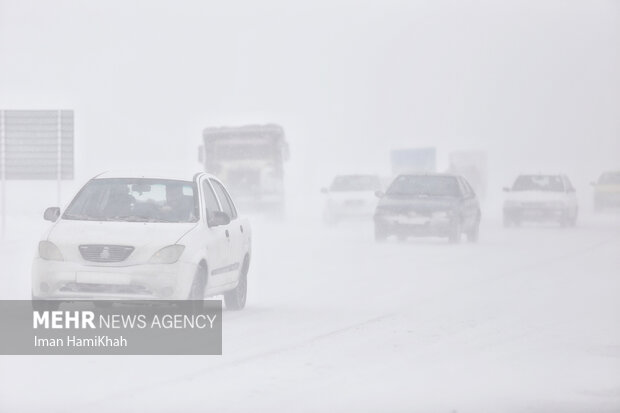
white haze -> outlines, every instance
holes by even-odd
[[[617,411],[620,405],[618,273],[620,252],[618,214],[592,215],[592,182],[605,170],[620,170],[620,2],[616,1],[238,1],[60,1],[0,0],[0,109],[74,109],[76,180],[63,183],[62,202],[89,177],[109,169],[175,167],[198,171],[197,152],[203,127],[273,122],[284,126],[292,158],[285,166],[289,220],[281,222],[256,221],[248,308],[242,313],[226,314],[223,358],[160,357],[0,357],[0,411],[207,411],[208,407],[223,411],[482,411]],[[440,170],[446,168],[451,150],[485,150],[488,158],[488,195],[479,245],[446,246],[444,240],[423,240],[375,246],[370,225],[325,228],[320,225],[321,189],[338,173],[389,173],[390,149],[436,146]],[[30,298],[30,262],[43,227],[42,208],[57,204],[55,182],[7,183],[7,239],[1,242],[0,299]],[[576,186],[582,214],[577,229],[548,226],[504,230],[499,223],[503,188],[522,172],[566,173]]]

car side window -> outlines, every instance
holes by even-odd
[[[209,180],[213,186],[219,200],[222,206],[223,211],[228,214],[231,219],[237,218],[237,214],[234,206],[227,192],[221,183],[212,179]]]
[[[458,181],[461,193],[464,198],[468,198],[470,195],[470,191],[469,193],[468,187],[465,181],[462,177],[458,177],[457,180]]]
[[[463,182],[468,194],[468,196],[473,197],[475,197],[475,192],[467,180],[468,179],[462,178]]]
[[[210,223],[212,218],[215,211],[220,211],[220,208],[213,190],[209,184],[209,182],[205,180],[202,185],[203,187],[203,191],[205,203],[207,223]]]

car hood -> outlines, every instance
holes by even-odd
[[[516,201],[523,202],[544,202],[559,201],[563,201],[567,199],[567,194],[563,192],[539,191],[513,191],[506,194],[506,200]]]
[[[421,214],[431,213],[441,211],[446,211],[454,209],[459,203],[459,199],[452,197],[402,197],[384,196],[379,203],[378,208],[395,212],[403,212],[401,213],[413,212]]]
[[[66,260],[81,260],[78,246],[88,244],[97,244],[131,246],[135,248],[131,256],[132,260],[125,264],[148,260],[156,251],[165,246],[177,243],[184,235],[195,227],[198,223],[160,223],[93,221],[68,220],[60,219],[50,230],[47,235],[47,239],[55,244],[61,251]]]

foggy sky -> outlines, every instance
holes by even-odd
[[[492,187],[507,184],[521,171],[567,172],[579,186],[595,179],[603,169],[620,169],[620,3],[613,1],[508,1],[298,2],[200,2],[107,1],[103,2],[0,0],[0,107],[7,109],[65,108],[75,109],[77,177],[83,179],[104,169],[116,168],[137,162],[141,164],[184,163],[197,170],[196,151],[203,126],[272,122],[284,125],[291,145],[288,183],[317,186],[337,172],[389,172],[388,157],[389,149],[430,145],[438,146],[441,164],[450,150],[482,149],[488,151]]]

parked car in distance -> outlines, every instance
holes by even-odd
[[[594,188],[594,207],[597,212],[606,208],[616,208],[620,207],[620,171],[610,171],[608,172],[604,172],[599,178],[597,182],[593,182],[592,185]]]
[[[321,193],[325,194],[325,204],[323,214],[324,221],[328,224],[335,224],[343,220],[360,219],[366,219],[370,221],[377,203],[375,192],[381,189],[381,181],[378,175],[368,175],[359,174],[355,175],[339,175],[334,178],[329,188],[323,188]]]
[[[245,306],[247,293],[247,278],[251,254],[251,229],[248,220],[239,216],[234,203],[223,184],[214,176],[202,172],[193,176],[144,175],[104,173],[87,182],[62,213],[57,206],[45,210],[44,218],[53,222],[39,243],[32,269],[32,300],[151,300],[156,299],[179,300],[187,299],[200,300],[207,296],[222,294],[228,309],[241,309]]]
[[[477,195],[463,176],[448,174],[405,174],[396,177],[385,193],[377,193],[380,199],[374,215],[375,231],[375,239],[382,242],[392,235],[404,239],[410,236],[428,236],[447,237],[450,242],[456,243],[460,241],[463,233],[467,234],[467,239],[471,242],[476,242],[478,238],[481,213]]]
[[[507,192],[503,207],[503,222],[505,227],[517,226],[526,221],[535,222],[556,222],[564,226],[574,226],[577,220],[578,212],[578,206],[575,189],[566,175],[559,175],[532,174],[518,176],[512,186],[503,190]]]

